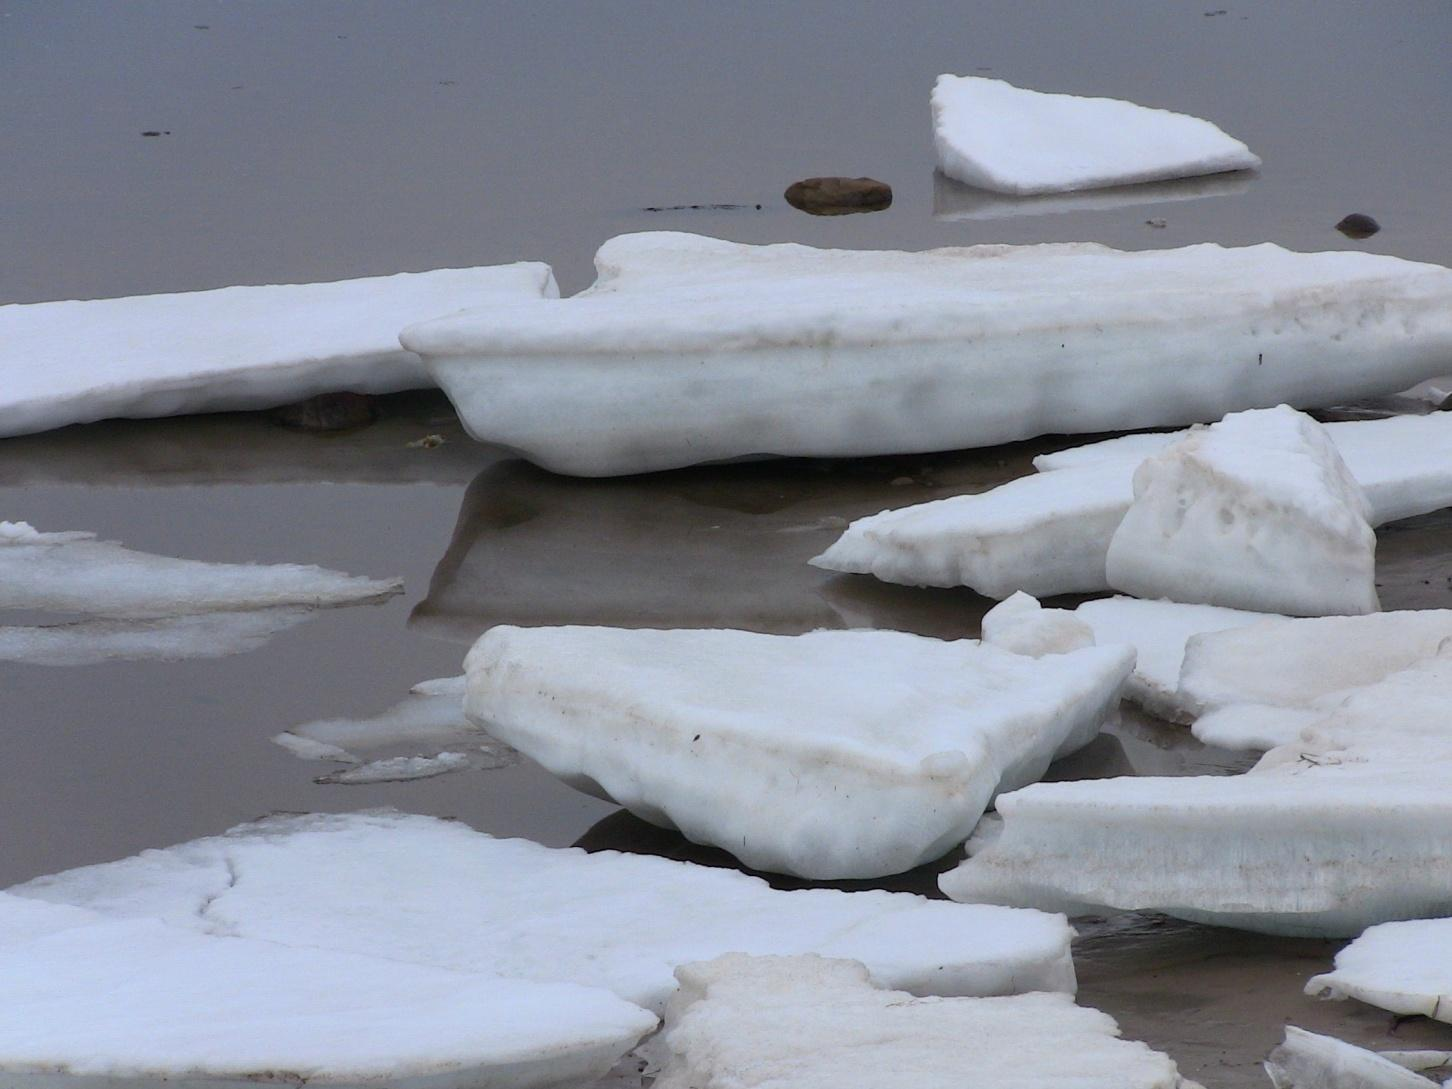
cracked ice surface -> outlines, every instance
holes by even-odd
[[[895,1083],[928,1089],[1035,1089],[1069,1084],[1079,1089],[1189,1089],[1172,1060],[1141,1043],[1121,1040],[1116,1022],[1104,1013],[1075,1005],[1070,995],[1041,993],[987,998],[921,998],[874,986],[861,963],[810,956],[756,957],[730,954],[709,962],[686,965],[676,971],[682,987],[670,1004],[662,1037],[650,1046],[664,1054],[657,1089],[878,1089],[888,1071]]]
[[[1401,1015],[1420,1015],[1452,1023],[1452,918],[1438,918],[1386,923],[1369,928],[1336,955],[1334,970],[1311,978],[1305,993],[1338,999],[1353,998]]]
[[[573,785],[613,799],[644,819],[729,851],[750,867],[818,879],[873,877],[905,871],[939,856],[966,839],[996,792],[1040,779],[1052,760],[1088,744],[1116,705],[1133,660],[1128,647],[1090,648],[1034,659],[969,640],[949,642],[896,632],[854,631],[778,636],[730,630],[636,630],[578,627],[528,629],[499,626],[484,634],[467,657],[469,718]]]
[[[655,1025],[655,1016],[603,989],[499,978],[354,954],[197,933],[147,918],[117,918],[0,893],[0,1084],[58,1087],[121,1083],[176,1085],[186,1089],[257,1085],[397,1086],[401,1089],[517,1089],[572,1084],[598,1077]]]
[[[937,78],[931,99],[937,159],[943,173],[969,185],[996,192],[1019,195],[1065,192],[1259,168],[1261,160],[1242,143],[1204,119],[1122,100],[1049,93],[1021,88],[998,79],[944,74]]]
[[[0,436],[16,435],[113,417],[146,417],[269,407],[328,392],[384,393],[433,385],[415,355],[400,348],[396,335],[404,325],[474,307],[558,294],[548,265],[521,263],[503,266],[439,270],[316,284],[229,287],[215,290],[87,301],[0,305]]]
[[[120,618],[148,618],[282,606],[328,607],[378,601],[402,592],[401,580],[373,580],[316,567],[291,564],[237,564],[201,562],[132,551],[115,542],[97,540],[94,534],[81,532],[39,532],[25,522],[0,522],[0,608],[47,610]]]
[[[1079,914],[1089,909],[1154,910],[1192,920],[1270,932],[1314,936],[1349,936],[1379,922],[1452,915],[1452,738],[1444,722],[1452,688],[1452,652],[1429,659],[1348,694],[1292,743],[1270,751],[1248,774],[1224,777],[1149,777],[1035,785],[997,799],[1004,830],[991,844],[939,880],[945,892],[959,900],[1027,905]]]
[[[1074,990],[1069,927],[1062,917],[1037,912],[952,904],[895,892],[778,891],[744,874],[644,856],[551,849],[523,840],[499,840],[454,822],[377,810],[369,813],[269,818],[226,834],[30,881],[9,891],[18,895],[93,909],[109,915],[151,917],[194,930],[540,982],[565,981],[606,989],[658,1012],[675,987],[675,967],[730,951],[785,954],[812,952],[863,960],[879,983],[922,994],[981,995]]]
[[[1181,425],[1282,402],[1308,408],[1403,389],[1445,370],[1452,353],[1452,270],[1353,251],[1299,254],[1270,245],[1122,252],[1089,243],[977,247],[919,252],[820,250],[794,244],[749,246],[681,233],[655,232],[613,238],[596,254],[597,282],[582,294],[563,300],[526,300],[411,326],[400,339],[422,357],[475,438],[508,446],[551,470],[589,476],[632,473],[747,456],[856,456],[989,446],[1042,434]]]

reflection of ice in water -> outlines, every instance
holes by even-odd
[[[1127,207],[1236,195],[1245,192],[1255,175],[1249,172],[1235,172],[1163,182],[1123,186],[1078,192],[1014,197],[968,186],[935,171],[933,211],[936,219],[949,221],[1002,219],[1023,216],[1093,211],[1109,211]]]
[[[274,608],[241,612],[225,612],[145,620],[92,620],[56,625],[0,627],[0,660],[39,665],[64,666],[86,665],[115,660],[174,660],[216,658],[255,650],[277,634],[305,621],[312,611],[299,608]]]

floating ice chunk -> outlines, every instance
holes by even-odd
[[[277,634],[310,618],[310,610],[299,608],[272,608],[238,612],[224,612],[136,621],[96,620],[51,625],[0,627],[0,660],[52,666],[84,665],[115,660],[177,660],[221,657],[255,650]]]
[[[1194,635],[1262,622],[1266,614],[1213,606],[1118,597],[1085,602],[1073,614],[1088,626],[1097,645],[1128,644],[1136,648],[1136,664],[1125,689],[1125,697],[1157,716],[1173,722],[1188,722],[1195,716],[1187,712],[1179,692],[1179,679],[1187,640]]]
[[[273,741],[303,759],[332,760],[355,766],[319,777],[318,783],[348,785],[429,778],[459,770],[497,768],[515,763],[519,755],[507,745],[491,737],[465,719],[463,707],[465,678],[461,676],[426,681],[414,687],[405,700],[373,718],[318,720],[274,736]],[[399,746],[407,753],[368,761],[362,753]]]
[[[1048,654],[1060,654],[1096,645],[1095,633],[1087,623],[1069,610],[1044,609],[1036,599],[1020,590],[987,612],[982,621],[982,643],[1015,653],[1038,657]]]
[[[646,233],[613,238],[597,253],[597,284],[570,299],[522,301],[412,326],[400,338],[424,359],[476,438],[506,445],[550,469],[581,475],[612,475],[759,455],[851,456],[993,445],[1050,432],[1097,431],[1185,424],[1284,401],[1306,408],[1401,389],[1443,370],[1452,354],[1452,270],[1363,253],[1295,254],[1270,245],[1231,250],[1207,244],[1177,250],[1122,252],[1091,244],[988,246],[917,253],[819,250],[793,244],[754,247],[684,234]]]
[[[1047,93],[1017,87],[1001,80],[970,76],[939,75],[931,99],[938,164],[945,175],[986,190],[1019,195],[1061,192],[1259,168],[1262,161],[1243,144],[1204,119],[1120,100]]]
[[[78,532],[40,533],[26,523],[0,522],[0,608],[51,610],[121,618],[148,618],[282,606],[328,607],[383,600],[402,591],[401,580],[372,580],[313,566],[211,563],[166,557],[128,550],[118,543],[96,540],[94,534]]]
[[[939,881],[954,899],[1029,905],[1076,913],[1091,909],[1154,910],[1193,920],[1277,933],[1344,937],[1382,921],[1452,915],[1452,738],[1444,723],[1452,692],[1452,654],[1443,654],[1349,694],[1290,745],[1270,751],[1248,774],[1223,777],[1134,778],[1035,785],[997,799],[1004,831],[988,846]]]
[[[574,1084],[599,1076],[656,1024],[655,1016],[603,989],[516,980],[268,942],[197,934],[150,919],[114,919],[0,894],[0,1079],[6,1086],[168,1083],[191,1089],[264,1085],[398,1086],[404,1089],[515,1089]],[[57,916],[48,935],[37,910]],[[30,931],[29,938],[6,935],[17,928]]]
[[[1286,406],[1234,414],[1206,429],[1201,429],[1141,463],[1134,473],[1134,500],[1111,539],[1105,569],[1110,586],[1137,596],[1297,615],[1364,614],[1379,609],[1375,584],[1375,534],[1368,522],[1371,512],[1365,496],[1320,424]]]
[[[517,300],[557,295],[551,272],[546,264],[522,264],[436,271],[315,284],[235,287],[189,293],[0,306],[0,435],[15,435],[112,417],[147,417],[269,407],[328,392],[384,393],[432,385],[416,357],[398,347],[397,332],[407,324],[471,307],[504,305]]]
[[[575,786],[611,798],[643,819],[728,851],[750,867],[815,879],[864,878],[896,873],[937,858],[966,838],[997,791],[1037,780],[1054,758],[1090,742],[1116,703],[1134,658],[1128,647],[1092,648],[1035,660],[968,640],[948,642],[888,631],[817,632],[791,637],[726,630],[653,631],[578,627],[525,629],[500,626],[486,633],[466,658],[468,717]]]
[[[1328,1036],[1316,1034],[1288,1024],[1285,1030],[1285,1041],[1273,1051],[1264,1066],[1275,1089],[1438,1089],[1438,1084],[1381,1055]]]
[[[1452,919],[1440,918],[1387,923],[1371,927],[1337,954],[1333,971],[1313,977],[1306,986],[1306,994],[1337,999],[1353,998],[1401,1015],[1420,1015],[1452,1023]]]
[[[1074,990],[1069,928],[1063,918],[1036,912],[957,905],[902,893],[817,891],[779,892],[744,874],[645,856],[550,849],[522,840],[499,840],[454,822],[382,811],[368,813],[271,818],[213,837],[115,862],[40,878],[10,892],[118,915],[156,917],[180,926],[296,946],[352,952],[503,977],[597,985],[658,1012],[674,988],[674,967],[731,951],[780,954],[812,952],[863,960],[879,983],[920,994],[981,995]]]
[[[709,962],[685,965],[676,971],[681,986],[668,1011],[663,1036],[651,1046],[665,1053],[656,1089],[877,1089],[886,1078],[904,1085],[996,1089],[1072,1085],[1077,1089],[1175,1089],[1187,1085],[1170,1059],[1140,1043],[1121,1040],[1116,1022],[1101,1012],[1076,1006],[1069,995],[1041,993],[989,998],[921,998],[873,986],[862,964],[813,956],[759,957],[729,954]]]

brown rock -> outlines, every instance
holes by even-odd
[[[816,215],[838,215],[882,210],[890,206],[892,201],[892,190],[887,184],[870,178],[816,177],[796,182],[787,188],[784,195],[788,203],[799,210]]]
[[[368,425],[378,418],[378,412],[372,397],[350,392],[336,392],[317,395],[309,399],[276,409],[271,415],[275,423],[291,429],[314,432],[329,432],[347,430]]]

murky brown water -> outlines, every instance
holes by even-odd
[[[100,296],[532,259],[554,262],[566,291],[586,285],[594,246],[622,230],[687,229],[738,239],[881,248],[1088,239],[1131,248],[1272,240],[1300,249],[1362,248],[1452,264],[1452,65],[1452,9],[1442,2],[1246,4],[1209,17],[1203,4],[666,4],[165,3],[148,6],[0,2],[0,66],[12,106],[0,119],[0,302]],[[467,441],[439,396],[395,397],[378,426],[339,438],[297,435],[249,415],[95,426],[0,443],[0,514],[51,529],[88,529],[145,550],[204,559],[308,562],[407,581],[408,593],[382,606],[326,611],[252,652],[221,660],[57,668],[0,664],[0,884],[214,832],[264,812],[385,806],[457,816],[491,833],[725,861],[561,786],[533,766],[389,786],[330,788],[267,738],[309,718],[377,712],[420,679],[456,673],[469,640],[492,623],[718,624],[785,632],[870,624],[942,636],[973,635],[988,602],[970,593],[896,588],[805,567],[847,518],[984,486],[1024,473],[1043,442],[984,452],[839,463],[779,462],[594,483],[555,478]],[[1047,89],[1120,96],[1212,117],[1266,158],[1260,177],[1146,205],[1102,201],[1034,215],[965,206],[933,173],[926,96],[935,74],[981,71]],[[1304,978],[1327,967],[1335,947],[1133,917],[1088,924],[1078,952],[1083,995],[1213,1088],[1265,1084],[1257,1064],[1288,1022],[1378,1047],[1452,1046],[1452,1028],[1301,997]],[[1054,775],[1232,773],[1246,763],[1145,718],[1129,718]],[[1382,530],[1379,565],[1386,607],[1449,606],[1452,519],[1444,512]],[[798,176],[867,173],[895,186],[890,211],[820,220],[790,210],[779,193]],[[1351,210],[1375,214],[1383,233],[1357,244],[1332,229]],[[762,202],[763,210],[645,213],[645,205]],[[931,892],[931,874],[916,872],[888,884]],[[450,440],[432,451],[405,445],[432,432]]]

